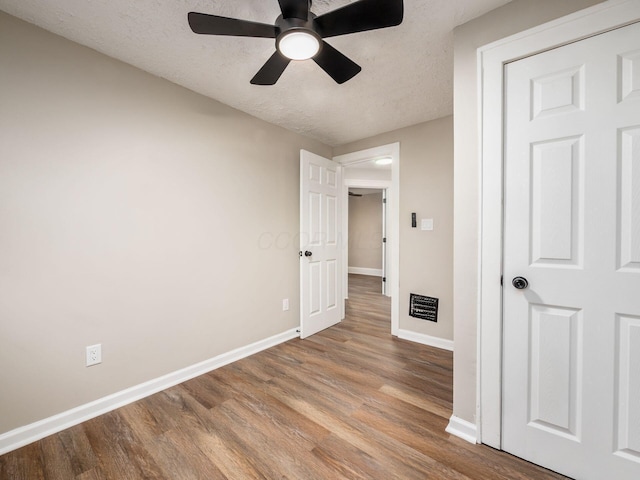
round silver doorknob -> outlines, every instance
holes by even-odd
[[[527,288],[529,284],[527,279],[523,277],[514,277],[512,281],[512,285],[517,289],[525,289]]]

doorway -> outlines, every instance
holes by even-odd
[[[347,264],[349,275],[355,274],[370,276],[377,279],[378,290],[381,294],[386,295],[386,194],[386,189],[360,188],[348,188],[348,206],[345,206],[345,214],[347,215],[348,233]]]
[[[398,220],[399,198],[399,170],[400,166],[399,143],[395,143],[338,156],[333,159],[343,167],[343,180],[342,205],[348,205],[349,189],[370,189],[381,190],[385,192],[386,205],[385,246],[385,256],[383,268],[385,281],[385,295],[391,298],[391,334],[397,336],[399,328],[399,310],[398,306],[399,292],[399,278],[398,274],[399,260],[399,224]],[[349,284],[348,255],[349,236],[348,209],[344,208],[342,229],[343,235],[343,297],[347,300]]]

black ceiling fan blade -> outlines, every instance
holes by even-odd
[[[291,60],[285,57],[277,51],[276,51],[251,80],[250,83],[256,85],[274,85],[280,77]]]
[[[282,12],[283,18],[296,18],[304,20],[308,20],[309,13],[310,7],[310,0],[278,0]]]
[[[359,32],[394,26],[398,25],[402,22],[404,13],[403,0],[360,0],[320,16],[315,19],[319,34],[324,38],[346,34]]]
[[[322,41],[322,47],[319,53],[313,59],[321,68],[339,84],[341,84],[351,79],[361,71],[361,67],[344,55],[327,43]]]
[[[193,33],[202,34],[221,35],[251,37],[270,38],[274,38],[277,36],[276,27],[271,25],[207,14],[194,12],[189,12],[188,17],[188,21]]]

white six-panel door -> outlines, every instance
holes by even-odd
[[[301,338],[304,338],[339,322],[342,318],[341,302],[342,298],[342,278],[340,264],[341,242],[340,228],[341,222],[340,197],[340,171],[337,163],[302,149],[300,169],[301,174],[300,189],[300,230]]]
[[[503,446],[504,450],[577,479],[640,480],[640,24],[635,24],[509,64],[505,69],[506,101],[505,150],[503,425]],[[519,290],[512,285],[513,277],[525,277],[530,285]]]

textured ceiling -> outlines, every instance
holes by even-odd
[[[50,31],[267,121],[334,146],[452,114],[453,49],[452,28],[507,3],[511,0],[405,0],[405,16],[401,26],[331,38],[327,41],[362,67],[361,73],[343,85],[338,85],[312,61],[292,62],[275,86],[253,86],[249,81],[274,51],[274,40],[267,39],[193,35],[187,23],[187,12],[194,11],[272,24],[280,13],[277,0],[0,0],[0,9],[6,12]],[[318,15],[351,3],[355,0],[313,0],[312,11]]]

